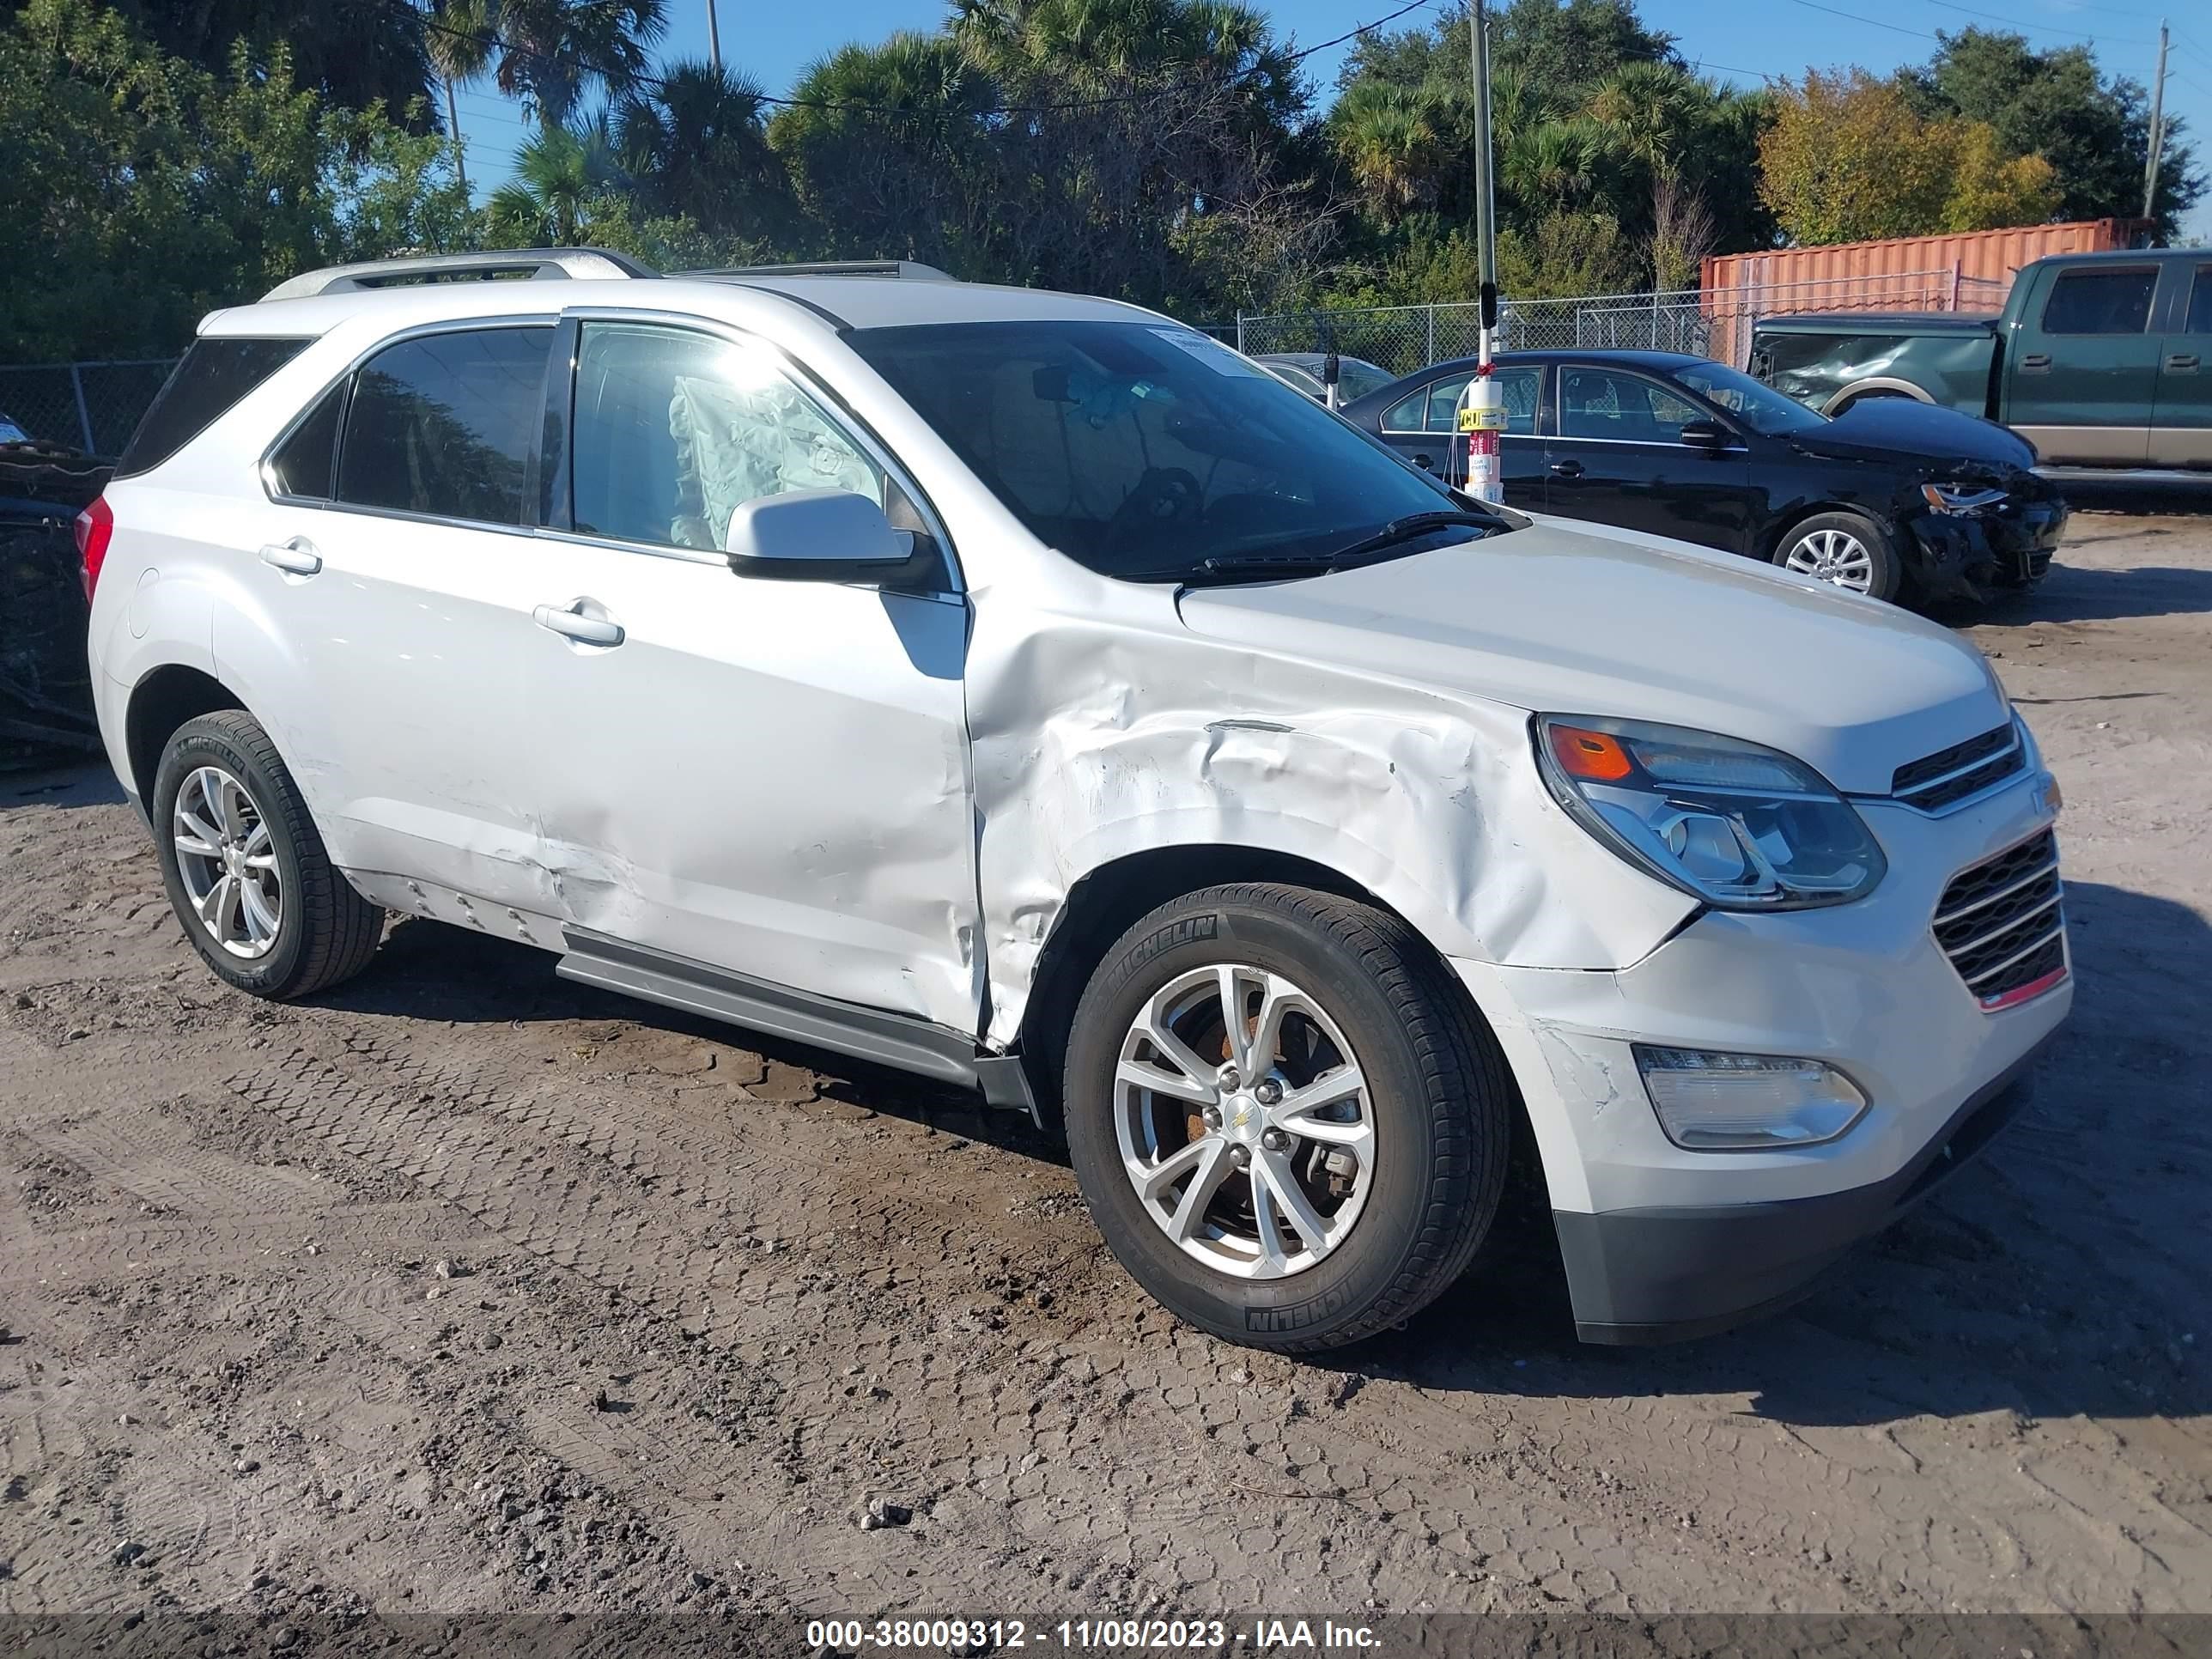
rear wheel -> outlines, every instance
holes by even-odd
[[[1441,963],[1400,921],[1368,906],[1291,886],[1239,885],[1211,889],[1164,906],[1131,928],[1107,955],[1079,1004],[1069,1045],[1065,1096],[1071,1153],[1085,1198],[1109,1245],[1141,1285],[1180,1317],[1230,1340],[1293,1352],[1350,1343],[1410,1316],[1462,1273],[1496,1214],[1508,1158],[1513,1097],[1501,1053]]]
[[[296,784],[259,724],[241,710],[227,710],[194,719],[179,728],[164,749],[150,806],[167,895],[193,948],[219,976],[238,988],[272,1000],[305,996],[357,974],[374,953],[380,935],[383,911],[359,896],[331,865]]]
[[[1873,520],[1860,514],[1841,511],[1815,514],[1789,529],[1778,544],[1773,562],[1784,568],[1875,599],[1894,601],[1902,581],[1899,562],[1888,533]]]

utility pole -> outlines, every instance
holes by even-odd
[[[1470,55],[1478,130],[1475,146],[1480,330],[1477,371],[1461,398],[1457,424],[1468,439],[1468,493],[1487,503],[1503,504],[1498,436],[1507,415],[1492,372],[1498,314],[1495,253],[1495,213],[1486,0],[1469,0]]]
[[[706,0],[710,62],[718,70],[722,62],[720,51],[716,0]]]
[[[462,134],[459,120],[454,82],[451,75],[443,77],[448,121],[449,137],[453,148],[458,179],[465,200],[467,194],[467,183]]]
[[[2168,50],[2168,28],[2165,19],[2160,19],[2158,61],[2154,85],[2149,126],[2149,138],[2144,193],[2143,218],[2149,219],[2154,216],[2155,196],[2163,144],[2162,105]]]

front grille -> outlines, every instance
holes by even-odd
[[[1892,795],[1901,802],[1926,812],[1939,812],[2018,774],[2026,767],[2026,750],[2015,725],[2010,723],[1898,768],[1893,776]]]
[[[2061,882],[2054,834],[2047,830],[1956,876],[1944,891],[1933,926],[1936,940],[1983,1009],[1991,1011],[2026,1000],[2063,977],[2067,968]]]

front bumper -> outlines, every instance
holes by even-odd
[[[2047,572],[2069,515],[2065,501],[2057,496],[2034,497],[2014,495],[1990,510],[1965,515],[1917,511],[1906,519],[1909,562],[1919,588],[1929,599],[1984,599],[1997,589],[2021,586],[2040,579]]]
[[[2033,1050],[1973,1095],[1910,1164],[1883,1181],[1828,1194],[1743,1205],[1626,1210],[1601,1213],[1555,1211],[1555,1224],[1570,1283],[1577,1336],[1583,1341],[1612,1346],[1681,1340],[1723,1330],[1787,1307],[1811,1292],[1826,1270],[1862,1241],[1889,1225],[1945,1184],[2029,1103]]]
[[[2015,1111],[2025,1068],[2070,1010],[2074,985],[2069,975],[2018,1005],[1984,1010],[1935,936],[1931,924],[1952,878],[2029,840],[2052,822],[2038,773],[1939,817],[1887,801],[1858,804],[1889,860],[1889,877],[1866,899],[1830,909],[1765,915],[1705,913],[1632,966],[1609,972],[1515,968],[1455,960],[1453,964],[1500,1040],[1519,1084],[1542,1161],[1581,1334],[1595,1341],[1642,1341],[1696,1334],[1742,1321],[1800,1295],[1832,1260],[1918,1199]],[[1634,1043],[1820,1059],[1844,1072],[1869,1099],[1865,1116],[1838,1139],[1819,1146],[1739,1152],[1686,1151],[1663,1133],[1634,1060]]]

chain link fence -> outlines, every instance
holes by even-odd
[[[2001,308],[2008,285],[1945,270],[1704,290],[1692,289],[1505,301],[1500,305],[1500,349],[1597,348],[1654,349],[1703,356],[1743,368],[1748,359],[1753,324],[1760,317],[1793,313],[1903,311],[1992,313]],[[1476,355],[1480,331],[1479,307],[1470,301],[1405,307],[1239,315],[1234,331],[1236,346],[1248,355],[1336,350],[1403,375],[1437,361]]]
[[[122,362],[0,367],[0,411],[32,437],[64,445],[93,455],[112,457],[120,453],[177,361],[173,358]]]

